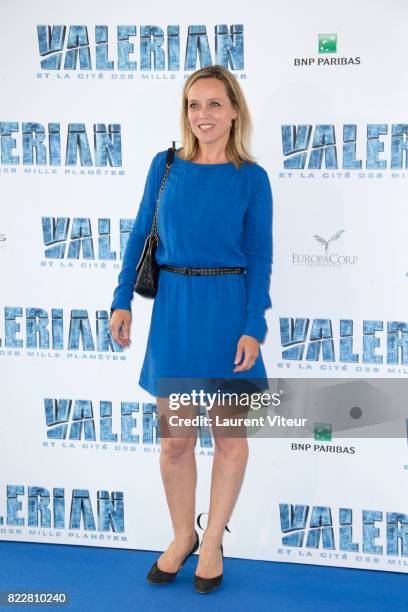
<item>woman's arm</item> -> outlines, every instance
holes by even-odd
[[[127,243],[120,273],[118,277],[118,283],[113,296],[113,301],[111,305],[111,316],[114,309],[123,309],[131,311],[131,302],[133,298],[133,290],[136,279],[136,266],[140,258],[146,238],[150,232],[153,219],[157,196],[160,186],[160,160],[163,153],[157,153],[152,160],[148,173],[145,185],[143,196],[134,222]]]
[[[267,326],[264,314],[264,310],[272,306],[269,292],[273,253],[272,229],[273,207],[272,193],[268,174],[261,166],[257,165],[253,177],[250,201],[247,208],[246,217],[244,243],[244,252],[247,262],[247,271],[244,276],[245,280],[247,297],[246,304],[246,319],[243,334],[255,337],[260,343],[264,340],[267,330]]]

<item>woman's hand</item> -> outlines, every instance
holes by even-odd
[[[129,310],[121,309],[115,309],[112,315],[109,323],[109,327],[113,340],[118,344],[123,347],[127,347],[131,345],[130,334],[130,327],[132,318],[132,314]]]
[[[237,350],[235,359],[233,364],[239,364],[242,358],[242,353],[245,352],[245,357],[244,361],[241,365],[237,365],[233,370],[233,372],[237,372],[247,370],[252,368],[258,356],[259,352],[259,348],[260,342],[255,338],[251,336],[246,335],[242,335],[239,340],[237,346]]]

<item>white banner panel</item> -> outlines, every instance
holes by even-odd
[[[1,195],[0,258],[1,273],[0,346],[3,400],[0,439],[3,463],[0,491],[1,538],[11,540],[163,550],[173,533],[160,477],[155,398],[137,385],[147,340],[152,302],[135,295],[133,302],[132,348],[125,351],[111,341],[108,325],[110,306],[126,243],[143,191],[147,171],[154,154],[180,142],[181,89],[187,76],[204,65],[219,63],[234,73],[243,88],[253,119],[252,153],[269,174],[274,198],[274,258],[271,288],[272,308],[266,313],[269,330],[262,352],[269,378],[401,378],[408,374],[408,259],[406,254],[407,102],[405,31],[408,9],[403,3],[378,1],[330,5],[322,0],[276,4],[212,1],[200,8],[187,2],[146,4],[72,1],[67,6],[45,0],[33,4],[23,0],[0,6],[0,191]],[[251,438],[247,476],[223,542],[227,556],[407,572],[408,505],[405,489],[408,460],[404,421],[399,419],[400,437],[378,438],[363,426],[358,436],[349,413],[342,428],[351,436],[336,439],[336,428],[327,427],[322,438],[319,422],[309,446],[296,438]],[[197,524],[206,528],[213,451],[211,441],[200,438],[195,449],[198,467]]]

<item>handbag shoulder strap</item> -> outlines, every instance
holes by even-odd
[[[166,165],[164,174],[159,192],[157,197],[153,220],[152,225],[151,233],[157,238],[157,217],[160,198],[170,167],[173,162],[175,153],[175,147],[170,147],[167,151],[166,161]]]

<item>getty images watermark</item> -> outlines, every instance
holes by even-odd
[[[273,407],[275,408],[281,405],[280,392],[271,393],[266,391],[260,392],[232,392],[216,390],[213,394],[202,389],[194,389],[188,393],[170,393],[168,405],[170,411],[177,411],[184,407],[202,407],[207,411],[213,411],[213,413],[194,416],[182,416],[175,414],[168,416],[168,422],[171,427],[178,426],[188,427],[193,426],[208,426],[237,427],[248,426],[261,428],[267,424],[271,427],[304,427],[308,418],[288,418],[282,415],[275,415],[240,416],[244,413]]]
[[[158,405],[160,436],[195,436],[198,428],[201,437],[216,435],[268,438],[292,438],[304,437],[329,442],[334,438],[403,438],[408,439],[406,398],[408,394],[408,377],[371,378],[303,378],[247,379],[196,378],[192,379],[162,379],[157,397],[164,398]]]

